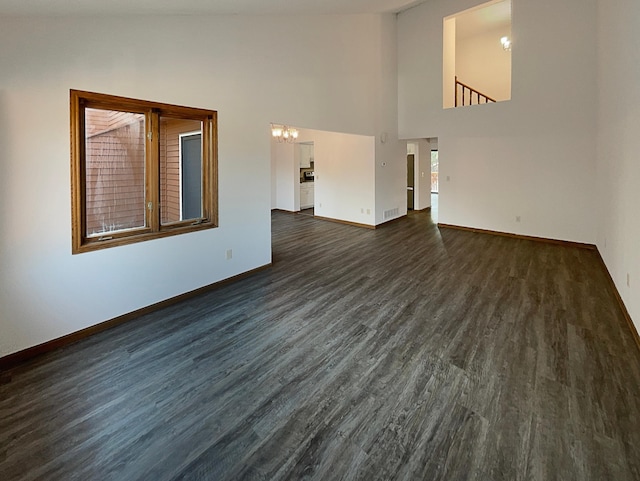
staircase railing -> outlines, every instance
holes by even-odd
[[[474,105],[474,94],[476,99],[475,105],[476,104],[496,102],[496,100],[459,81],[457,75],[455,78],[455,107],[469,105]],[[465,103],[468,97],[468,104]],[[459,91],[461,91],[461,95],[459,97]]]

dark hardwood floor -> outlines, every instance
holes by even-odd
[[[428,212],[418,212],[374,231],[315,219],[309,216],[273,212],[273,267],[204,295],[148,315],[2,373],[0,389],[0,480],[339,480],[640,480],[640,356],[595,251],[435,227]]]

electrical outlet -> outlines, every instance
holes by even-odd
[[[371,211],[370,213],[370,209],[367,209],[367,215],[370,215]]]
[[[450,181],[450,176],[446,176],[446,180],[447,182]]]
[[[226,249],[226,258],[227,260],[231,260],[233,255],[232,249],[228,249],[227,251]]]
[[[365,213],[364,212],[364,208],[361,208],[361,214]]]
[[[423,177],[425,177],[425,172],[421,172],[421,177],[425,178]]]
[[[630,287],[630,275],[631,274],[627,273],[627,287]]]
[[[521,222],[521,216],[516,216],[516,222],[519,222],[517,223]]]

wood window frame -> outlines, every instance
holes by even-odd
[[[77,90],[70,90],[71,156],[72,236],[72,254],[76,254],[218,227],[218,172],[217,149],[217,111],[187,107]],[[85,108],[90,108],[138,113],[145,114],[145,203],[146,211],[144,225],[138,228],[110,232],[103,236],[87,236],[87,227],[85,113]],[[165,224],[161,224],[160,183],[160,117],[179,119],[202,120],[202,217]]]

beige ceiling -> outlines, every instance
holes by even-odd
[[[17,16],[36,15],[40,16],[93,15],[191,15],[262,14],[347,14],[399,12],[426,0],[0,0],[0,16]]]
[[[456,19],[456,34],[457,38],[467,38],[478,34],[479,33],[511,25],[511,0],[504,0],[487,5],[483,7],[477,7],[455,15]]]

